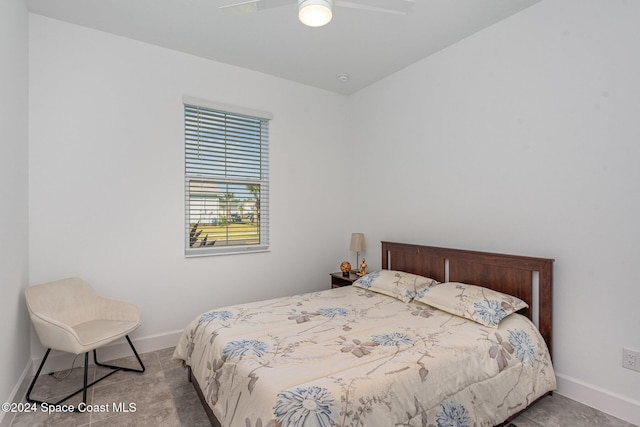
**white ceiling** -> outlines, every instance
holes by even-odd
[[[297,1],[293,0],[288,5],[230,17],[218,8],[224,0],[24,0],[31,12],[195,55],[261,72],[343,94],[351,94],[474,33],[518,12],[541,0],[416,0],[409,14],[398,15],[338,7],[334,7],[334,18],[326,27],[313,28],[304,26],[297,20]],[[349,74],[349,82],[343,83],[336,78],[340,74]]]

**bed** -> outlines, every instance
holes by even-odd
[[[382,270],[363,277],[352,286],[215,309],[198,316],[185,328],[173,356],[183,362],[213,426],[230,427],[387,426],[492,426],[501,424],[557,387],[551,361],[552,339],[552,259],[517,256],[382,241]]]

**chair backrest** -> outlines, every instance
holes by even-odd
[[[44,316],[68,325],[73,326],[86,321],[90,311],[92,303],[98,296],[86,282],[79,278],[69,278],[46,283],[29,287],[25,291],[25,296],[30,315],[35,315]]]

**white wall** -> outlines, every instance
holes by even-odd
[[[15,387],[29,359],[29,321],[22,292],[28,283],[28,71],[28,12],[22,0],[5,0],[0,3],[0,110],[0,292],[0,341],[3,347],[0,356],[0,400],[7,401],[16,393]],[[0,411],[0,425],[9,417]]]
[[[635,281],[640,275],[640,200],[638,196],[640,148],[640,3],[617,0],[545,0],[519,14],[434,55],[353,96],[354,126],[363,165],[354,184],[363,191],[362,230],[371,241],[392,240],[555,258],[554,355],[562,393],[640,425],[640,373],[621,368],[621,347],[640,349],[640,288]]]
[[[31,15],[30,30],[30,276],[32,284],[77,274],[90,282],[100,293],[134,302],[141,308],[143,324],[132,336],[136,339],[182,330],[196,315],[210,308],[293,293],[330,288],[330,274],[348,254],[349,227],[342,210],[334,206],[348,171],[348,159],[339,155],[346,141],[345,98],[329,92],[39,16]],[[271,135],[271,252],[248,255],[184,258],[184,154],[183,95],[272,112]],[[32,357],[43,356],[36,340]]]
[[[640,349],[640,288],[634,284],[640,257],[637,194],[640,123],[636,118],[640,101],[638,3],[619,0],[546,0],[348,98],[259,74],[33,15],[30,22],[30,281],[34,283],[69,275],[83,275],[103,293],[139,303],[145,323],[134,338],[180,330],[196,313],[217,306],[326,287],[339,261],[354,258],[347,250],[349,233],[362,230],[367,238],[366,260],[374,268],[380,265],[379,240],[403,241],[555,258],[555,361],[562,393],[640,425],[640,374],[620,368],[622,346]],[[181,96],[185,94],[272,112],[272,252],[266,254],[183,259],[183,209]]]

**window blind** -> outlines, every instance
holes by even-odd
[[[185,163],[186,225],[185,254],[190,256],[262,251],[268,249],[269,227],[269,186],[268,163],[269,119],[191,104],[185,101],[184,107],[185,121]]]

